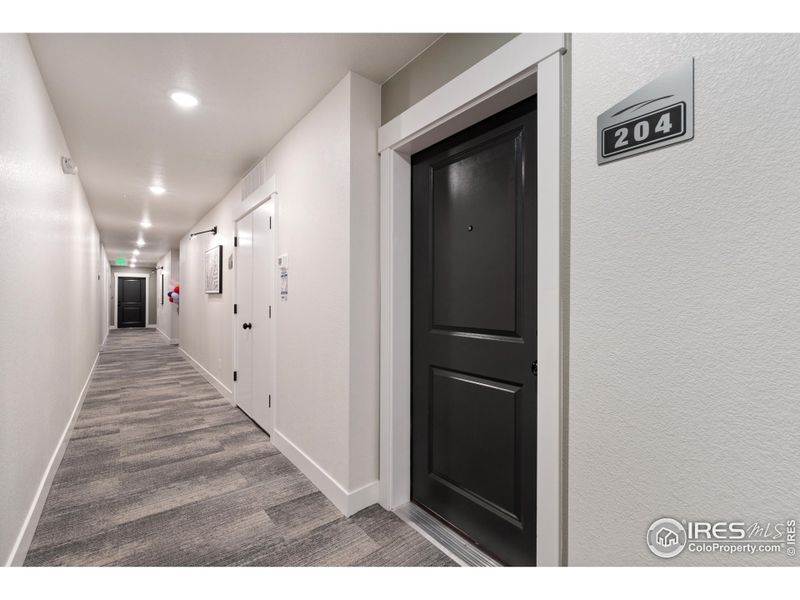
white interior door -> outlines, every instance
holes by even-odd
[[[253,254],[253,217],[252,213],[238,220],[236,230],[238,244],[235,251],[236,261],[235,280],[236,284],[235,297],[236,308],[235,321],[235,344],[234,369],[236,373],[234,384],[234,402],[253,419],[254,410],[253,387],[252,377],[253,369],[253,356],[252,330],[249,325],[252,321]]]
[[[251,310],[253,327],[252,331],[253,349],[253,391],[254,413],[251,417],[271,435],[274,422],[274,400],[275,396],[274,381],[274,314],[273,296],[275,280],[274,233],[273,224],[274,202],[270,200],[258,207],[253,213],[253,271],[252,302]]]
[[[274,372],[274,306],[273,302],[275,269],[273,216],[274,212],[274,203],[271,199],[237,222],[238,245],[236,249],[236,264],[235,367],[237,374],[234,390],[235,402],[246,414],[268,433],[272,433],[274,420],[275,379]]]

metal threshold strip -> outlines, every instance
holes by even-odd
[[[394,511],[398,516],[419,532],[462,566],[477,567],[496,567],[503,565],[485,553],[472,543],[464,538],[428,512],[413,503],[409,502]]]

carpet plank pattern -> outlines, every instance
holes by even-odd
[[[268,436],[228,402],[159,333],[151,329],[112,330],[102,350],[96,370],[64,456],[54,481],[24,564],[29,565],[111,565],[190,566],[215,565],[310,566],[314,565],[449,566],[456,564],[394,514],[374,505],[347,519],[270,442]]]

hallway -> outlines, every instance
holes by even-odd
[[[429,21],[431,9],[404,12],[409,29],[359,27],[339,4],[288,5],[301,13],[293,27],[280,27],[281,6],[217,7],[208,26],[190,26],[198,7],[182,7],[169,26],[161,3],[152,12],[133,4],[120,27],[62,26],[52,10],[0,38],[0,206],[5,243],[0,265],[3,334],[0,352],[0,554],[5,567],[38,566],[799,566],[800,398],[800,113],[789,100],[800,95],[800,33],[696,30],[688,32],[596,32],[606,7],[577,12],[593,31],[574,30],[571,17],[544,29],[539,14],[524,15],[515,7],[478,12],[477,29],[451,30],[453,8]],[[306,591],[327,569],[286,572],[292,594],[369,593],[406,598],[410,593],[385,581],[385,570],[343,569],[353,580]],[[252,588],[274,594],[283,569],[207,569],[219,579],[254,579]],[[424,569],[417,578],[448,578],[463,571]],[[415,593],[436,590],[402,571]],[[107,593],[107,569],[87,577]],[[223,13],[241,20],[242,26],[223,27]],[[489,12],[507,25],[489,28]]]
[[[375,505],[347,519],[270,442],[268,436],[228,402],[189,364],[180,351],[154,329],[110,330],[68,446],[52,486],[24,564],[29,565],[216,565],[309,566],[313,565],[444,566],[456,564],[395,515]]]

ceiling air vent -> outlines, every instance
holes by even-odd
[[[266,158],[264,158],[242,179],[241,190],[241,201],[244,202],[250,200],[252,196],[257,195],[266,182],[267,178],[266,171]]]

